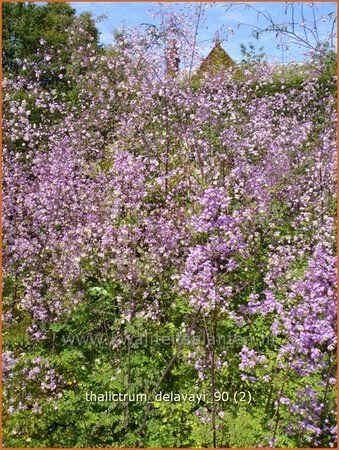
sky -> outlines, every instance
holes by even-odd
[[[205,22],[199,28],[197,41],[203,55],[207,55],[213,46],[216,33],[220,32],[223,47],[236,62],[240,62],[242,58],[240,47],[242,43],[247,46],[251,41],[257,48],[262,45],[270,62],[283,63],[294,61],[303,61],[305,50],[294,45],[289,42],[283,42],[272,33],[263,34],[257,41],[251,34],[254,25],[265,29],[268,24],[263,18],[257,18],[257,13],[240,2],[229,4],[231,3],[218,3],[210,4],[205,14]],[[72,4],[78,14],[85,11],[91,11],[95,18],[103,14],[107,17],[97,23],[100,34],[101,43],[108,44],[112,42],[112,30],[118,28],[123,24],[130,26],[137,26],[143,23],[147,23],[157,25],[157,20],[150,15],[149,11],[156,6],[156,3],[148,2],[73,2]],[[318,35],[322,38],[331,32],[329,13],[333,12],[336,18],[336,2],[315,2],[315,13]],[[252,6],[261,11],[267,11],[277,23],[281,23],[285,20],[291,21],[291,8],[287,9],[289,15],[285,16],[286,2],[251,2]],[[301,9],[301,3],[294,2],[294,12],[295,31],[303,37]],[[305,22],[310,24],[313,30],[313,12],[309,2],[303,4],[303,14]],[[178,10],[188,3],[173,3],[173,8]],[[196,8],[198,3],[191,3]]]

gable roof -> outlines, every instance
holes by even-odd
[[[221,43],[219,38],[215,39],[215,44],[213,48],[207,56],[203,61],[197,71],[197,75],[199,77],[205,73],[215,73],[226,68],[232,67],[235,63],[225,50],[221,47]]]

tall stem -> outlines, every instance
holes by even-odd
[[[200,2],[198,8],[198,14],[195,31],[192,49],[192,54],[190,64],[188,80],[189,80],[189,84],[191,81],[192,70],[193,68],[194,56],[196,45],[198,31],[201,17],[202,9],[202,2]]]

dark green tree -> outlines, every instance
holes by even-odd
[[[75,11],[69,4],[63,3],[48,3],[42,6],[32,3],[3,3],[3,69],[6,71],[17,71],[19,66],[16,59],[38,59],[37,51],[39,47],[41,38],[45,41],[47,48],[56,50],[64,48],[67,41],[67,33],[75,19]]]
[[[96,27],[94,19],[90,13],[83,13],[77,18],[76,11],[67,3],[56,3],[52,2],[41,5],[34,3],[25,3],[3,3],[3,69],[5,73],[8,72],[15,74],[19,73],[22,66],[20,62],[24,59],[36,62],[40,62],[47,53],[53,55],[58,55],[57,64],[67,65],[70,60],[70,52],[67,44],[68,42],[69,33],[73,28],[76,22],[80,22],[83,29],[93,38],[93,42],[97,45],[99,51],[99,33]],[[51,73],[46,75],[46,83],[50,85],[58,82]],[[43,53],[38,51],[41,45],[43,41],[44,49]]]

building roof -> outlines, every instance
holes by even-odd
[[[221,46],[221,41],[218,35],[215,40],[215,45],[211,51],[203,61],[197,71],[197,76],[199,77],[206,73],[216,73],[220,71],[230,67],[234,65],[235,63],[225,50]]]

